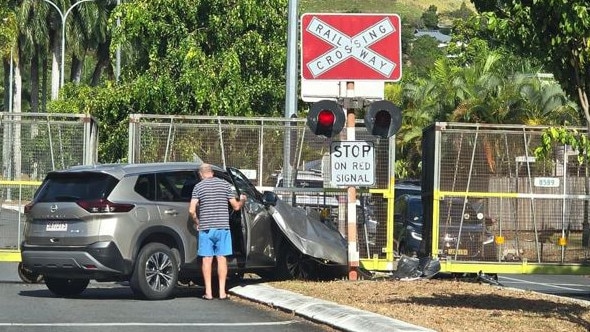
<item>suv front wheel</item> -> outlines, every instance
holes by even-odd
[[[130,285],[134,293],[149,300],[159,300],[169,298],[174,290],[178,280],[179,263],[171,248],[161,243],[149,243],[141,249],[136,262],[134,272],[130,282]]]

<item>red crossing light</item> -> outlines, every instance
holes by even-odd
[[[343,128],[345,124],[345,117],[343,109],[334,101],[330,100],[321,100],[321,101],[314,103],[311,107],[307,117],[307,124],[311,131],[316,135],[322,135],[331,138],[340,132]]]
[[[324,127],[332,126],[334,124],[335,116],[333,112],[329,110],[321,110],[318,115],[318,125]]]

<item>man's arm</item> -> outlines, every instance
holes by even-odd
[[[198,228],[199,222],[197,214],[198,203],[198,199],[194,198],[192,199],[191,200],[189,206],[189,214],[191,218]]]
[[[246,196],[243,194],[241,194],[239,200],[234,197],[230,198],[229,200],[230,204],[235,211],[237,211],[241,209],[245,203],[246,201]]]

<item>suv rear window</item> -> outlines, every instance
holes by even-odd
[[[56,173],[49,174],[40,188],[36,198],[36,202],[52,202],[86,200],[94,200],[104,198],[108,196],[118,182],[117,179],[109,175],[101,173],[83,172]]]

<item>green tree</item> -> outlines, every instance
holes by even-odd
[[[126,51],[134,50],[124,70],[127,82],[134,81],[142,86],[141,102],[134,106],[137,112],[154,113],[228,115],[279,114],[283,106],[286,52],[287,1],[283,0],[265,1],[242,1],[231,4],[221,0],[202,1],[196,5],[191,1],[182,0],[154,1],[140,0],[121,6],[116,15],[121,18],[121,28],[114,31],[115,43],[120,43]]]
[[[481,14],[482,24],[497,36],[497,41],[514,48],[522,54],[538,58],[555,77],[569,97],[578,101],[580,113],[586,121],[586,125],[590,130],[590,105],[589,101],[590,87],[590,45],[588,38],[590,34],[590,11],[587,0],[556,1],[552,0],[521,1],[515,0],[500,0],[491,2],[484,0],[471,0]],[[584,212],[583,235],[583,245],[590,246],[590,207],[586,201]],[[590,192],[590,185],[586,180],[586,193]],[[588,176],[588,169],[586,160],[586,176]]]
[[[96,58],[93,74],[90,79],[90,84],[96,86],[100,80],[102,73],[106,70],[111,79],[113,76],[112,63],[109,50],[110,44],[110,35],[108,32],[108,18],[111,11],[116,7],[116,0],[105,0],[81,4],[74,9],[71,14],[71,18],[68,18],[68,44],[71,56],[70,77],[70,81],[79,84],[82,79],[82,72],[87,54]]]
[[[571,98],[577,100],[588,124],[590,127],[590,118],[588,97],[590,93],[590,46],[587,39],[590,34],[590,13],[587,0],[558,1],[550,0],[525,1],[509,0],[490,1],[482,0],[472,0],[481,15],[481,24],[491,31],[496,38],[496,42],[512,47],[520,54],[539,59],[549,71],[553,74],[564,90]]]
[[[516,76],[511,80],[517,86],[520,96],[519,102],[514,105],[520,118],[520,122],[529,125],[570,125],[579,126],[584,122],[579,117],[578,105],[569,99],[558,83],[554,81],[544,81],[534,74],[525,75],[521,74]]]
[[[437,7],[434,5],[430,5],[428,9],[422,14],[421,19],[423,24],[427,29],[431,29],[433,30],[438,28],[439,18],[437,11]]]
[[[436,89],[435,84],[432,80],[428,80],[424,78],[419,78],[412,82],[404,84],[402,110],[403,108],[402,125],[399,131],[396,135],[396,175],[411,178],[419,178],[421,171],[420,167],[422,152],[421,148],[422,130],[433,122],[435,116],[439,110],[438,101],[432,91]]]
[[[459,9],[449,12],[449,16],[455,19],[465,21],[469,19],[474,16],[475,16],[476,13],[471,10],[464,1],[461,5]]]
[[[433,66],[436,60],[444,56],[444,52],[438,47],[439,43],[436,38],[425,35],[418,38],[417,37],[411,45],[408,54],[409,63],[406,67],[410,69],[419,76],[425,76]]]
[[[125,3],[114,10],[109,23],[112,32],[111,53],[120,45],[122,52],[122,74],[118,84],[108,79],[93,90],[83,86],[68,86],[63,91],[63,99],[52,103],[51,108],[53,112],[88,112],[100,120],[101,130],[110,134],[101,136],[99,159],[105,162],[125,159],[127,140],[125,134],[130,113],[246,116],[261,115],[282,115],[285,93],[286,36],[287,24],[287,0],[250,0],[231,3],[221,0],[206,0],[198,2],[183,0],[138,0]],[[114,23],[118,18],[121,23],[119,27]]]

